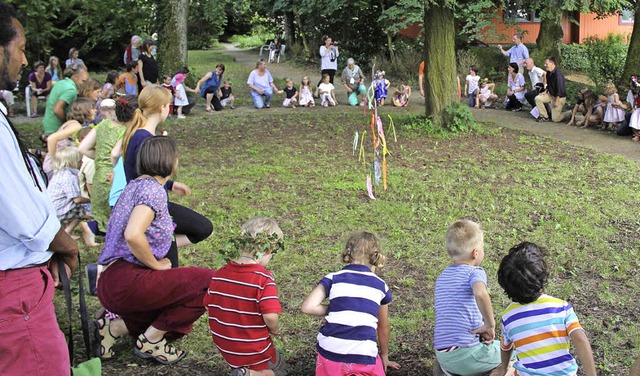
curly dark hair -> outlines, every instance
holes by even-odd
[[[542,293],[543,289],[547,282],[548,276],[547,266],[544,260],[544,250],[533,243],[527,242],[523,242],[510,249],[508,254],[502,260],[498,272],[498,281],[500,285],[512,301],[522,304],[530,303],[538,299]]]

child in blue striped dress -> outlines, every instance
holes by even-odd
[[[441,369],[449,374],[465,376],[487,373],[501,364],[499,341],[495,340],[495,321],[490,297],[487,290],[487,277],[485,272],[480,266],[484,258],[483,230],[479,224],[469,220],[458,220],[449,226],[446,235],[446,249],[453,262],[437,277],[435,285],[435,313],[434,348],[437,362],[433,369],[437,372]]]
[[[385,282],[373,272],[384,265],[385,256],[381,252],[378,238],[373,233],[359,232],[351,235],[342,254],[343,261],[348,264],[340,271],[326,275],[305,300],[301,309],[304,313],[321,316],[325,316],[325,322],[318,334],[316,372],[316,376],[343,376],[356,374],[384,376],[387,368],[400,369],[400,364],[389,360],[388,344],[390,333],[390,327],[388,315],[388,305],[392,299],[391,292]],[[328,296],[330,305],[321,304]],[[381,347],[379,355],[377,341]]]

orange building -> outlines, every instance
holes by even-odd
[[[599,19],[595,13],[583,14],[575,11],[572,15],[578,24],[572,22],[566,14],[562,16],[563,43],[567,44],[574,43],[582,43],[584,39],[590,36],[596,36],[603,40],[610,33],[623,35],[627,42],[632,32],[634,22],[633,11],[623,11],[619,14]],[[481,31],[479,38],[482,42],[493,44],[511,44],[513,34],[519,32],[524,34],[523,42],[528,43],[535,43],[540,29],[540,20],[534,12],[530,12],[515,8],[513,10],[499,11],[490,23],[494,25]],[[401,31],[402,35],[412,38],[417,38],[422,32],[420,25],[414,24]]]
[[[633,12],[626,12],[599,19],[595,13],[584,13],[574,12],[573,17],[579,24],[573,23],[566,14],[562,16],[563,43],[567,44],[574,43],[582,43],[585,38],[592,36],[596,36],[603,40],[608,34],[622,34],[627,42],[630,37],[633,27]],[[481,32],[483,36],[482,41],[486,43],[497,43],[512,44],[512,35],[517,32],[524,33],[524,43],[534,43],[539,34],[540,26],[540,19],[533,14],[526,12],[511,13],[502,11],[492,20],[493,30],[486,29]],[[505,18],[508,13],[512,19]]]

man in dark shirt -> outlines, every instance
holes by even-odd
[[[546,102],[551,104],[551,120],[554,122],[562,122],[567,114],[563,112],[563,108],[566,102],[566,81],[562,72],[557,68],[555,58],[551,57],[546,57],[544,65],[547,70],[546,77],[547,86],[546,91],[535,97],[535,101],[539,114],[538,121],[549,121],[549,115],[545,106]]]

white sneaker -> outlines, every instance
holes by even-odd
[[[177,118],[180,119],[184,119],[187,117],[184,115],[178,115]]]

